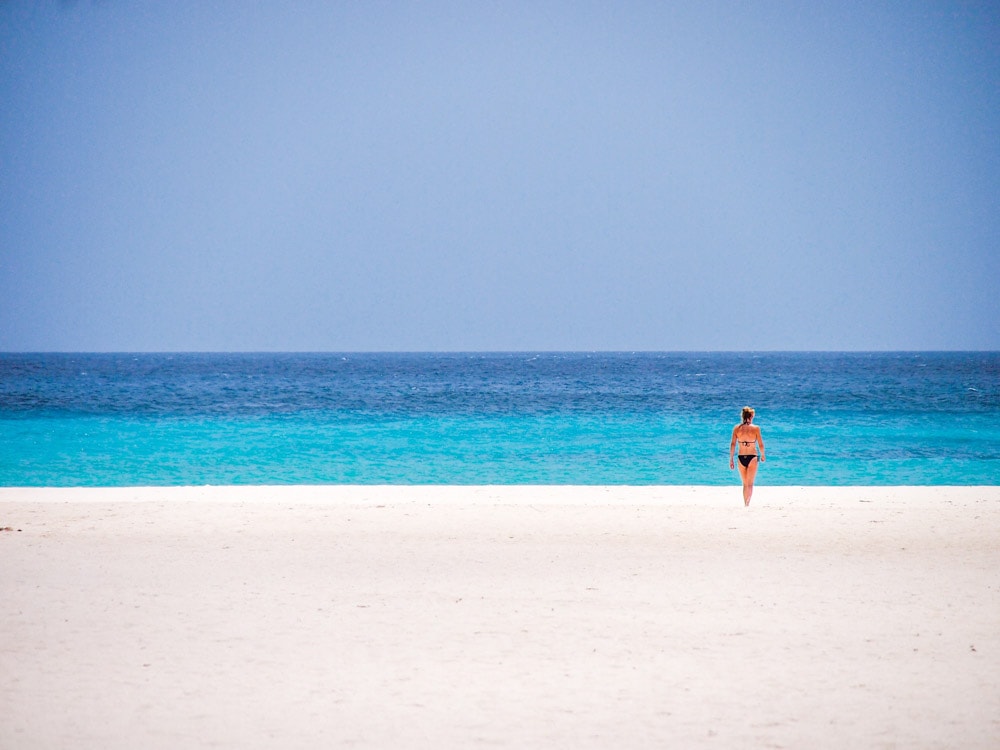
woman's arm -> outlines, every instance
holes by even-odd
[[[759,447],[759,460],[764,463],[765,459],[765,448],[763,439],[761,431],[759,427],[757,429],[757,440]]]
[[[737,441],[737,432],[736,434],[737,427],[734,427],[732,433],[729,453],[730,461],[730,468],[733,469],[734,467],[734,456],[735,448]]]

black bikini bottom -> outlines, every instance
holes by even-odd
[[[759,457],[755,454],[746,454],[744,455],[739,455],[737,456],[740,462],[744,468],[748,468],[752,460]]]

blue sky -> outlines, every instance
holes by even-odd
[[[1000,9],[987,2],[176,2],[0,1],[0,351],[757,350],[1000,349]]]

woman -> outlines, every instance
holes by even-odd
[[[738,442],[740,447],[737,457],[739,462],[739,471],[743,485],[743,495],[745,506],[749,506],[753,490],[753,486],[759,463],[765,460],[764,442],[759,427],[752,424],[755,412],[751,407],[747,406],[742,409],[742,422],[733,429],[730,448],[730,469],[735,468],[734,451]],[[759,445],[759,456],[757,449]]]

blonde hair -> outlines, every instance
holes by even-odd
[[[742,422],[745,424],[749,423],[753,418],[755,414],[755,410],[749,406],[745,406],[742,410]]]

